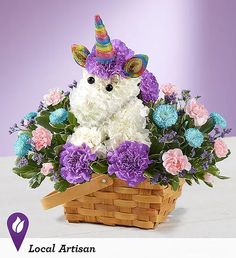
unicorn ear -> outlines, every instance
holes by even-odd
[[[141,76],[146,69],[148,61],[148,56],[141,54],[137,54],[139,55],[135,55],[131,58],[127,60],[125,64],[123,69],[127,77],[135,78]]]
[[[79,45],[73,44],[72,47],[72,51],[73,57],[77,64],[78,64],[83,67],[85,67],[86,63],[87,56],[90,54],[89,50],[84,46],[83,45]]]

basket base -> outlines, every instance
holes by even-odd
[[[175,203],[172,203],[171,207],[163,214],[157,215],[153,218],[155,222],[147,220],[148,221],[142,220],[128,220],[114,219],[114,217],[105,217],[99,216],[101,217],[88,216],[84,216],[79,214],[71,213],[67,213],[65,209],[65,219],[70,223],[90,223],[101,224],[109,226],[120,226],[133,227],[137,227],[143,229],[152,229],[156,228],[159,224],[165,221],[170,213],[174,210],[175,206]]]
[[[181,182],[179,189],[175,191],[170,187],[163,187],[159,185],[155,185],[151,184],[147,181],[144,182],[135,187],[130,187],[123,181],[115,178],[112,185],[87,195],[71,201],[65,204],[64,207],[65,219],[72,223],[78,223],[83,222],[104,224],[106,225],[113,226],[117,225],[122,226],[136,227],[146,229],[153,229],[159,224],[165,221],[169,213],[175,208],[176,200],[181,194],[182,186],[185,181]]]

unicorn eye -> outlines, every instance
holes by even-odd
[[[140,86],[140,82],[136,85],[139,86]]]
[[[113,88],[112,84],[108,84],[106,87],[106,90],[109,92],[113,90]]]
[[[87,80],[88,83],[91,84],[95,83],[95,78],[93,77],[89,77]]]

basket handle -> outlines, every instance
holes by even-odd
[[[113,184],[113,180],[108,176],[106,175],[96,175],[88,182],[82,184],[78,184],[74,186],[69,188],[64,192],[53,191],[42,199],[41,198],[41,203],[44,209],[46,210],[61,205],[65,203],[92,193],[107,187]]]

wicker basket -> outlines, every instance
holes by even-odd
[[[74,186],[61,193],[55,192],[55,191],[42,199],[42,203],[45,209],[51,208],[64,203],[65,218],[70,222],[75,223],[81,222],[98,223],[109,225],[119,225],[130,226],[148,229],[154,228],[157,225],[165,220],[167,216],[175,207],[176,199],[180,196],[182,187],[184,181],[181,181],[180,187],[177,191],[173,191],[171,187],[165,188],[159,185],[154,185],[146,181],[135,187],[129,187],[124,181],[117,179],[112,179],[105,175],[95,175],[90,182]]]

